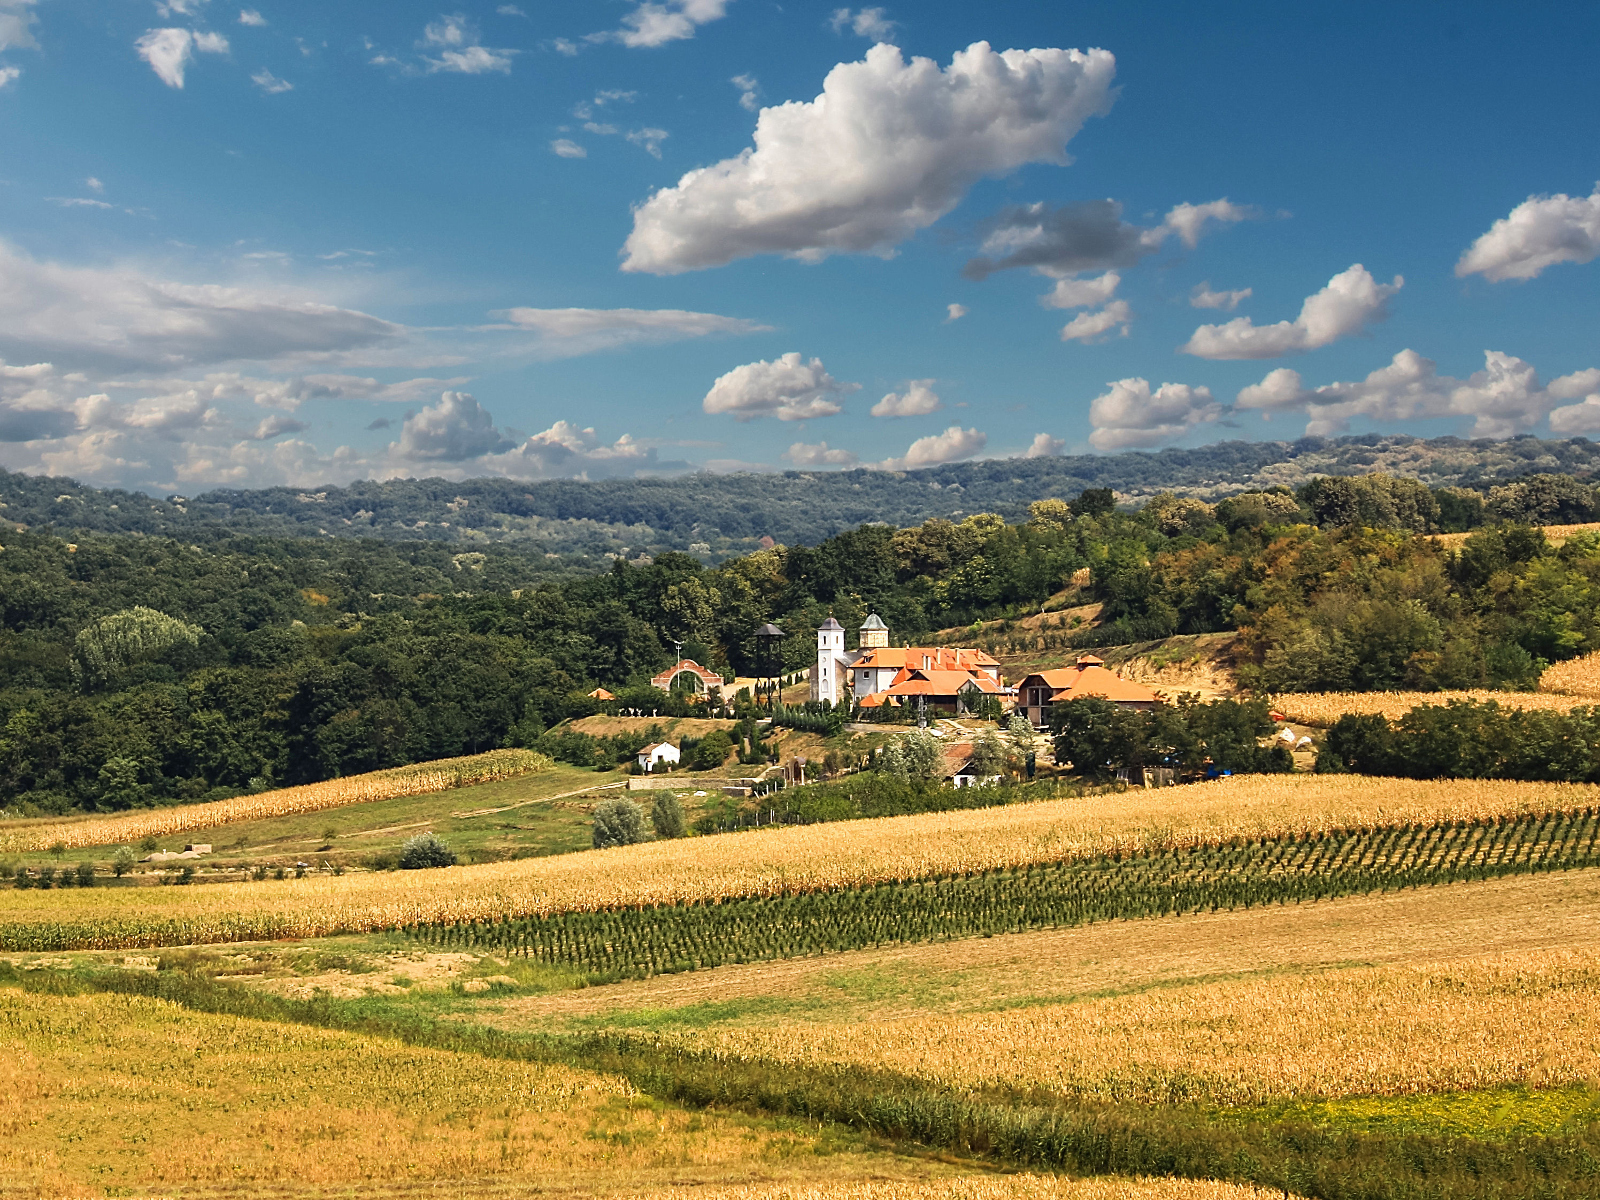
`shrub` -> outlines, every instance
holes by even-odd
[[[685,818],[681,804],[677,796],[671,793],[667,793],[655,798],[652,808],[651,819],[657,838],[670,839],[685,836]]]
[[[95,883],[95,872],[94,863],[85,861],[76,865],[76,879],[78,887],[93,887]]]
[[[125,845],[118,848],[112,859],[112,869],[115,876],[120,878],[132,870],[136,860],[134,852],[131,847]]]
[[[455,864],[456,857],[443,840],[431,831],[411,838],[403,844],[398,864],[401,869],[409,870],[451,866]]]
[[[634,844],[645,841],[643,809],[635,801],[619,798],[603,802],[594,809],[592,842],[595,849]]]
[[[733,749],[733,743],[729,734],[721,730],[715,730],[699,741],[694,748],[692,766],[696,770],[714,770],[721,767]]]

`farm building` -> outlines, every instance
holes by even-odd
[[[1149,709],[1163,702],[1158,694],[1143,686],[1124,679],[1105,667],[1102,659],[1092,655],[1082,655],[1072,667],[1033,673],[1017,684],[1017,712],[1027,717],[1036,728],[1047,727],[1052,705],[1087,696],[1098,696],[1124,708]]]
[[[638,767],[647,772],[670,768],[678,765],[680,761],[680,752],[678,747],[668,743],[652,743],[642,748],[637,757]]]

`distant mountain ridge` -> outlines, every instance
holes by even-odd
[[[1121,502],[1138,503],[1162,489],[1208,499],[1278,484],[1293,486],[1317,475],[1357,475],[1376,471],[1413,477],[1434,486],[1482,487],[1532,473],[1564,473],[1586,478],[1600,470],[1600,445],[1581,438],[1559,441],[1523,436],[1502,441],[1370,435],[1277,442],[1226,442],[1193,449],[975,461],[906,472],[875,471],[750,473],[619,480],[522,482],[504,478],[362,481],[343,487],[213,490],[189,499],[87,487],[73,480],[0,471],[0,522],[30,527],[182,537],[227,533],[282,537],[352,537],[473,543],[506,542],[564,557],[687,551],[714,558],[750,551],[767,538],[786,544],[809,544],[869,521],[911,526],[929,518],[993,511],[1015,521],[1037,498],[1073,496],[1086,488],[1112,487]]]

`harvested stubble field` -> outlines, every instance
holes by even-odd
[[[177,888],[13,893],[0,924],[0,949],[113,948],[303,937],[441,923],[818,891],[1072,860],[1100,854],[1218,844],[1234,839],[1582,809],[1600,803],[1600,788],[1584,785],[1467,781],[1419,781],[1307,775],[1239,777],[1212,783],[1089,796],[997,808],[793,827],[662,842],[540,859],[423,871]]]
[[[1540,1088],[1581,1085],[1600,1076],[1600,950],[1523,952],[1428,966],[1385,966],[1286,978],[1232,981],[995,1013],[911,1018],[860,1024],[804,1023],[642,1035],[663,1052],[685,1047],[736,1060],[778,1064],[835,1064],[884,1069],[962,1090],[997,1089],[1081,1099],[1254,1105],[1289,1099],[1411,1095],[1512,1087]]]
[[[1515,692],[1484,690],[1464,691],[1332,693],[1303,693],[1275,695],[1268,699],[1273,710],[1294,722],[1328,728],[1344,715],[1380,714],[1392,721],[1402,718],[1413,708],[1431,705],[1447,705],[1453,701],[1494,702],[1504,708],[1564,712],[1576,707],[1600,703],[1600,698],[1576,694],[1560,694],[1548,692]]]
[[[516,1184],[588,1194],[652,1189],[674,1181],[813,1180],[934,1176],[950,1170],[876,1151],[853,1137],[735,1116],[689,1112],[642,1097],[623,1080],[570,1067],[498,1060],[316,1028],[195,1012],[163,1001],[118,995],[44,996],[6,989],[0,1000],[0,1194],[88,1197],[115,1185],[124,1194],[324,1194],[354,1186],[370,1196],[446,1183],[451,1196]]]
[[[115,816],[59,822],[29,822],[0,827],[0,853],[20,853],[43,850],[58,844],[68,849],[122,843],[244,822],[316,812],[358,804],[426,794],[527,775],[552,767],[550,758],[528,750],[497,750],[478,755],[434,761],[211,802],[146,810]]]

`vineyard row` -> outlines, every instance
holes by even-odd
[[[1514,818],[1417,824],[1271,838],[1157,853],[1105,857],[822,892],[561,914],[546,917],[407,926],[409,936],[434,945],[485,948],[576,968],[600,978],[626,978],[872,947],[1073,926],[1102,921],[1230,910],[1600,865],[1600,809]]]

